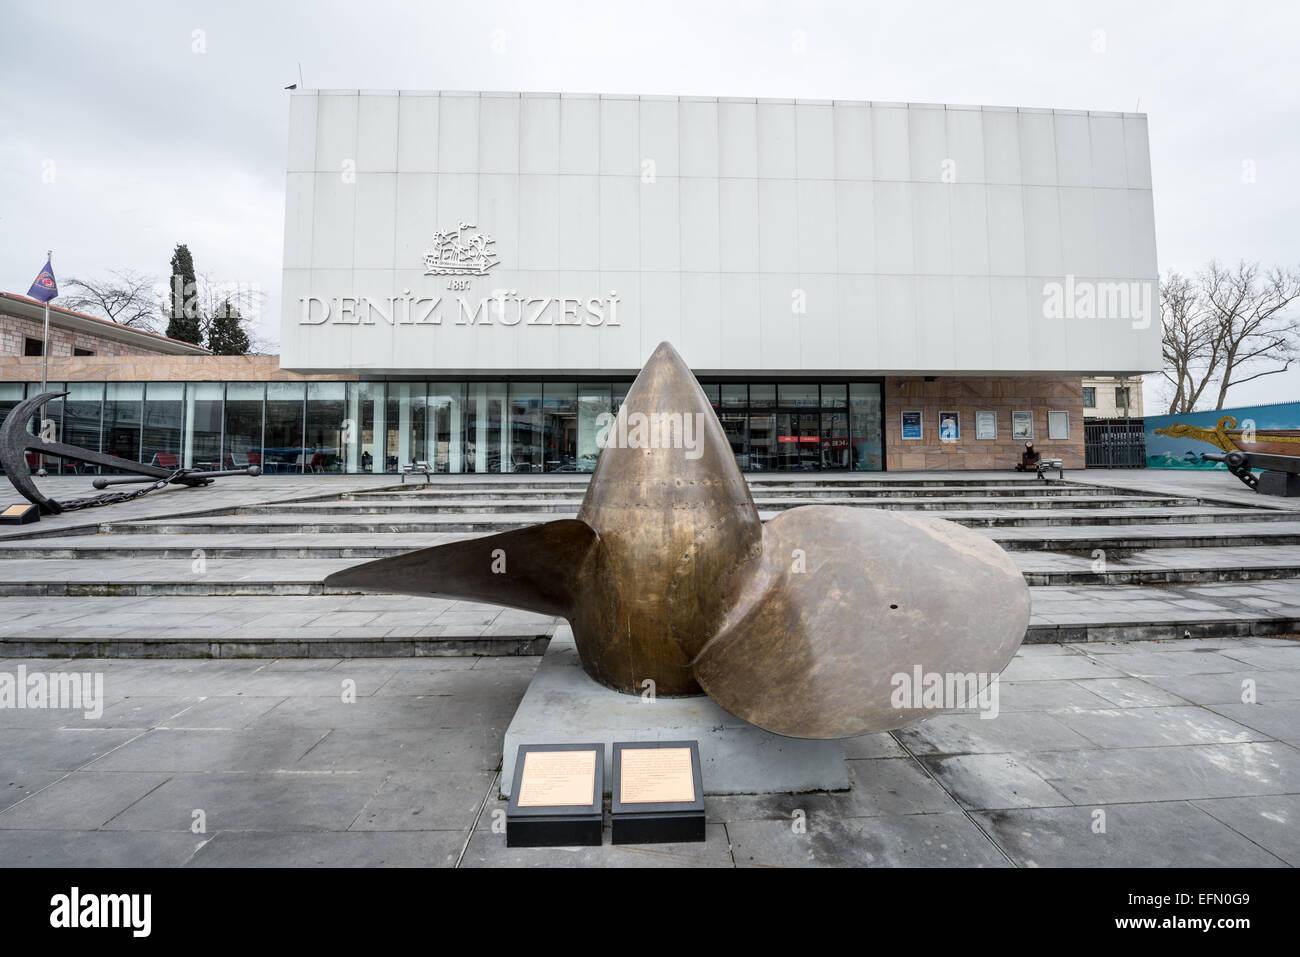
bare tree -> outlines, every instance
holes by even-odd
[[[1218,367],[1220,341],[1208,317],[1199,285],[1191,279],[1171,269],[1162,280],[1160,289],[1162,328],[1163,376],[1174,388],[1169,414],[1192,412]]]
[[[1300,271],[1278,268],[1262,271],[1258,263],[1241,262],[1233,269],[1212,260],[1193,280],[1170,270],[1161,282],[1163,377],[1174,388],[1169,410],[1171,414],[1194,412],[1212,383],[1217,386],[1217,409],[1223,409],[1230,387],[1284,371],[1297,359],[1297,339],[1300,334],[1300,322],[1288,310],[1300,296]]]
[[[1262,273],[1258,263],[1240,262],[1234,270],[1213,260],[1201,274],[1200,281],[1210,323],[1218,340],[1218,353],[1221,363],[1217,409],[1223,409],[1229,388],[1263,377],[1286,371],[1297,358],[1297,335],[1300,331],[1300,322],[1287,310],[1300,295],[1300,272],[1275,267]]]
[[[161,324],[158,299],[153,278],[128,269],[108,270],[107,278],[99,279],[70,278],[65,282],[59,305],[69,309],[90,313],[133,328],[156,332]]]

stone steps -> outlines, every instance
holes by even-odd
[[[358,557],[289,559],[283,558],[221,559],[203,550],[198,562],[191,553],[175,558],[106,558],[93,562],[82,559],[45,558],[34,561],[0,561],[0,596],[39,595],[51,596],[82,595],[123,596],[181,595],[308,595],[347,594],[351,592],[327,589],[322,582],[327,575],[357,563]],[[1153,584],[1192,582],[1229,582],[1300,578],[1300,546],[1245,546],[1203,550],[1191,548],[1159,548],[1106,552],[1099,563],[1090,552],[1079,554],[1033,550],[1019,550],[1011,554],[1030,585]]]
[[[341,543],[337,537],[305,533],[273,533],[245,526],[205,536],[200,544],[192,535],[136,533],[129,536],[94,534],[0,541],[0,560],[53,559],[76,560],[129,559],[192,560],[197,547],[208,560],[265,559],[348,559],[358,561],[389,556],[489,533],[414,533],[350,532]],[[1092,550],[1103,549],[1114,556],[1138,549],[1228,548],[1254,546],[1280,547],[1300,545],[1300,520],[1285,521],[1286,514],[1271,513],[1278,521],[1217,522],[1124,525],[1122,533],[1110,531],[1108,524],[1072,527],[1044,526],[978,528],[1010,552],[1043,551],[1091,555]]]
[[[566,517],[560,513],[516,513],[503,518],[492,515],[397,514],[378,522],[371,516],[342,514],[300,513],[293,515],[231,515],[146,519],[124,522],[105,522],[91,527],[105,535],[173,534],[194,535],[245,534],[387,534],[496,533]],[[1253,522],[1266,523],[1286,520],[1290,513],[1264,509],[1189,505],[1176,508],[1161,508],[1116,506],[1103,509],[1019,509],[1001,508],[944,510],[941,518],[971,527],[1032,527],[1115,526],[1133,524],[1215,524],[1221,522]],[[56,538],[68,534],[67,530],[36,530],[29,533],[13,533],[5,538],[10,541]],[[760,516],[767,521],[780,511],[760,508]]]
[[[827,497],[880,497],[884,498],[939,497],[974,494],[986,497],[1086,497],[1098,495],[1098,489],[1090,486],[1065,484],[977,485],[962,486],[872,485],[809,486],[805,485],[768,485],[751,482],[751,493],[756,499],[767,496],[816,498]],[[296,500],[303,505],[331,501],[364,504],[402,504],[420,505],[430,502],[449,504],[461,501],[486,502],[507,502],[517,500],[563,500],[580,502],[585,492],[583,488],[555,490],[535,486],[496,490],[451,488],[432,485],[397,493],[389,491],[369,492]]]
[[[416,655],[539,655],[560,619],[473,603],[429,598],[367,595],[363,596],[189,597],[67,597],[52,608],[49,600],[38,596],[0,597],[0,619],[7,623],[0,638],[0,658],[29,656],[122,657],[373,657]],[[1031,587],[1032,615],[1026,642],[1096,641],[1296,634],[1300,629],[1300,595],[1292,582],[1187,584],[1152,587],[1113,586]]]
[[[440,599],[324,592],[323,577],[361,561],[576,515],[588,479],[488,478],[454,482],[443,479],[433,486],[302,481],[275,503],[267,488],[232,488],[224,498],[167,496],[4,532],[0,550],[0,654],[139,656],[339,656],[539,654],[556,625],[553,618],[486,605]],[[978,529],[1007,548],[1030,584],[1034,605],[1028,641],[1123,640],[1130,638],[1294,633],[1300,609],[1300,512],[1239,497],[1237,505],[1189,492],[1175,481],[1148,491],[992,475],[927,479],[914,473],[891,478],[848,475],[760,477],[749,482],[762,519],[769,520],[788,508],[821,503],[925,513]],[[1096,551],[1104,551],[1105,567],[1093,564]]]
[[[517,498],[510,500],[471,499],[448,502],[432,500],[377,502],[370,501],[298,502],[251,506],[236,510],[235,515],[270,515],[290,517],[300,514],[319,515],[362,515],[517,514],[576,514],[581,504],[581,499],[558,500]],[[829,494],[813,497],[784,497],[763,494],[754,496],[756,507],[768,510],[780,510],[814,504],[924,511],[968,508],[974,505],[1009,505],[1004,498],[983,495],[906,498],[876,497],[843,497]],[[1115,495],[1094,493],[1090,495],[1030,497],[1017,497],[1013,507],[1021,509],[1143,507],[1191,507],[1198,504],[1196,499],[1128,494]]]

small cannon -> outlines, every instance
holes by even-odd
[[[55,514],[78,509],[128,501],[171,484],[190,486],[209,485],[214,478],[237,475],[258,476],[262,470],[257,466],[223,471],[204,471],[187,468],[169,469],[121,458],[112,455],[46,439],[27,431],[27,425],[33,415],[48,402],[66,396],[68,392],[46,392],[19,403],[9,414],[0,428],[0,463],[10,481],[21,494],[39,507],[42,514]],[[101,490],[110,485],[141,483],[151,483],[148,487],[127,492],[111,492],[85,498],[57,501],[42,494],[32,481],[25,454],[30,452],[96,465],[134,474],[108,478],[102,477],[92,480],[93,487]]]

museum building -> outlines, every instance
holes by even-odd
[[[51,356],[51,380],[78,386],[61,411],[65,439],[120,454],[134,448],[145,462],[160,452],[194,466],[261,463],[267,472],[392,471],[419,459],[444,472],[591,471],[602,431],[646,357],[665,339],[676,346],[711,399],[741,467],[752,471],[1011,468],[1027,440],[1073,467],[1083,467],[1083,376],[1134,376],[1160,368],[1157,268],[1146,117],[1141,114],[875,102],[549,94],[323,91],[290,94],[280,357],[161,356],[147,365]],[[3,405],[12,405],[33,360],[3,369]]]

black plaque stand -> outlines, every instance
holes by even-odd
[[[603,835],[604,743],[588,744],[520,745],[514,769],[510,801],[507,810],[506,845],[513,847],[601,846]],[[520,806],[519,802],[526,755],[531,752],[552,752],[557,751],[595,751],[593,799],[589,805],[572,805]]]
[[[40,508],[34,504],[21,504],[5,506],[0,512],[0,524],[14,524],[19,525],[32,523],[38,521],[40,517]]]
[[[613,747],[613,771],[611,807],[612,841],[614,845],[633,844],[702,842],[706,840],[701,768],[697,741],[659,741],[655,742],[614,742]],[[647,748],[689,748],[695,800],[688,802],[638,803],[622,803],[621,798],[623,751]]]

